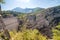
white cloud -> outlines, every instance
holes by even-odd
[[[31,1],[29,0],[15,0],[18,2],[22,2],[27,3]]]

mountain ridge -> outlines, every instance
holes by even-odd
[[[29,13],[34,12],[39,10],[43,10],[44,8],[37,7],[35,8],[25,8],[25,9],[18,7],[15,8],[11,10],[13,11],[25,13]]]

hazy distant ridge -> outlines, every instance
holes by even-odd
[[[18,7],[15,8],[11,10],[13,11],[25,13],[29,13],[34,12],[39,10],[43,10],[45,8],[38,8],[40,7],[34,8],[25,8],[25,9]]]

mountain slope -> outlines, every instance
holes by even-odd
[[[47,37],[51,39],[53,35],[52,30],[53,27],[54,29],[56,25],[57,26],[60,21],[60,6],[55,6],[57,7],[53,7],[40,11],[36,12],[36,15],[27,15],[27,20],[30,20],[26,22],[26,28],[31,29],[29,28],[34,29],[38,29],[42,34],[47,36]]]

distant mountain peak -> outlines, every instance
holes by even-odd
[[[37,10],[42,10],[44,8],[38,8],[40,7],[34,8],[25,8],[25,9],[18,7],[15,8],[11,10],[13,11],[25,13],[29,13],[33,12]]]

